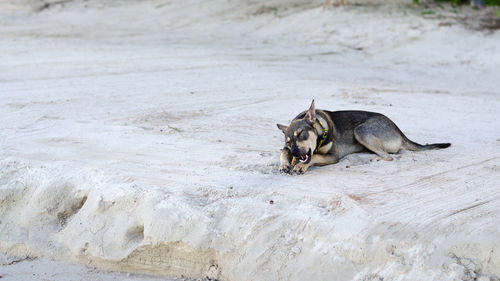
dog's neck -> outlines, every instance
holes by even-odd
[[[318,136],[318,140],[317,145],[315,150],[318,151],[326,140],[328,135],[328,125],[325,126],[324,124],[328,124],[322,117],[318,116],[317,116],[315,124],[315,128],[317,132]]]
[[[317,116],[316,119],[315,128],[317,132],[320,137],[325,133],[325,134],[328,133],[328,124],[325,119],[320,116]]]

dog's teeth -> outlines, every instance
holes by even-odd
[[[307,155],[303,156],[301,156],[299,160],[300,162],[304,163],[308,160],[309,156]]]

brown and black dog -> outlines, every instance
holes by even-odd
[[[394,123],[387,117],[378,113],[363,111],[336,111],[316,110],[313,99],[311,107],[294,118],[289,126],[277,124],[278,128],[283,131],[285,138],[285,144],[280,157],[281,164],[279,169],[283,173],[303,173],[312,165],[325,165],[337,163],[343,157],[348,154],[368,150],[377,154],[380,160],[394,160],[388,153],[397,153],[401,147],[414,151],[445,148],[449,147],[451,143],[439,143],[422,145],[409,140]]]

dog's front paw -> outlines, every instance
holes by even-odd
[[[306,172],[309,167],[309,165],[300,163],[296,164],[293,168],[293,173],[302,174]]]
[[[281,168],[279,169],[281,173],[291,173],[291,168],[292,168],[290,164],[283,164],[279,167]]]

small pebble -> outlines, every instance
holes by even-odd
[[[350,168],[350,166],[348,165],[346,165],[346,168]]]
[[[274,204],[274,201],[272,200],[269,201],[270,204]]]

